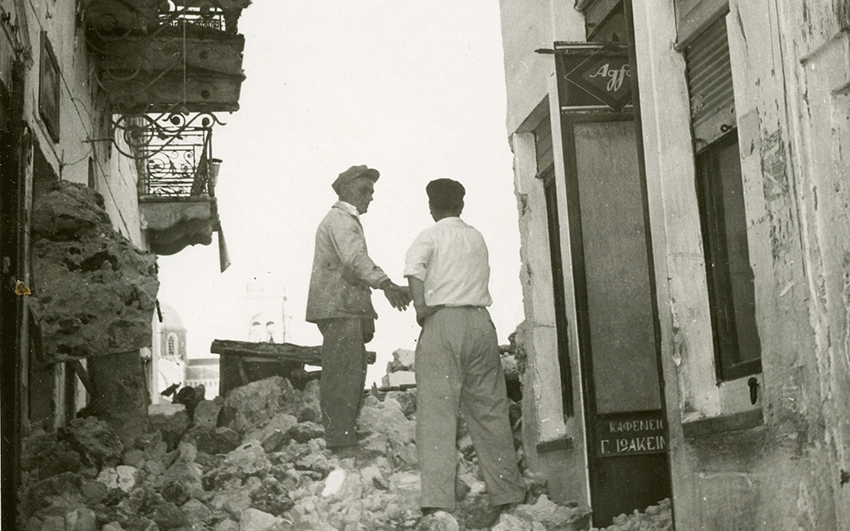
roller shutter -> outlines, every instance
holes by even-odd
[[[698,151],[736,127],[732,75],[725,19],[721,18],[717,20],[691,42],[685,50],[686,72],[694,137]]]

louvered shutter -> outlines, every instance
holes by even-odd
[[[725,20],[721,18],[708,27],[704,32],[695,38],[685,51],[687,81],[689,93],[694,138],[698,149],[705,147],[736,126],[731,66]]]
[[[675,0],[675,4],[677,27],[677,49],[681,50],[700,34],[710,25],[719,18],[723,17],[729,11],[728,0]]]
[[[553,144],[551,126],[551,121],[548,114],[534,129],[535,147],[538,177],[540,177],[554,165],[553,152]]]

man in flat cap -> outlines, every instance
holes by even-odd
[[[368,255],[364,232],[358,216],[366,213],[374,192],[374,183],[379,179],[379,172],[364,165],[356,165],[338,175],[332,186],[339,198],[317,228],[315,243],[315,251],[307,303],[306,320],[317,324],[323,336],[322,355],[321,394],[320,399],[327,447],[337,451],[355,447],[358,443],[355,431],[356,420],[360,410],[366,378],[367,361],[365,346],[374,336],[374,320],[377,316],[371,301],[371,288],[381,289],[393,307],[401,311],[411,302],[407,288],[395,284],[381,268],[376,265]]]
[[[525,500],[526,488],[518,468],[508,416],[508,400],[496,333],[487,308],[492,302],[488,287],[490,270],[487,246],[480,232],[460,219],[465,191],[461,183],[450,179],[437,179],[427,184],[430,212],[436,224],[422,232],[414,241],[406,255],[404,274],[408,280],[418,321],[422,328],[415,354],[415,372],[417,388],[416,445],[421,474],[421,505],[424,514],[438,510],[455,510],[456,436],[458,411],[462,412],[476,451],[491,505],[507,507]]]

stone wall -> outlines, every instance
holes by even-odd
[[[48,193],[37,199],[33,213],[33,261],[32,310],[42,329],[44,354],[51,359],[85,358],[125,352],[151,346],[151,326],[158,287],[155,256],[140,250],[113,229],[99,195],[85,186],[59,181]]]

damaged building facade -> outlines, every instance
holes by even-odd
[[[546,472],[553,497],[587,502],[594,510],[594,526],[607,525],[612,517],[671,497],[677,529],[845,529],[850,521],[850,186],[847,176],[850,127],[850,4],[842,1],[718,0],[520,2],[501,0],[507,98],[507,128],[513,153],[522,243],[522,277],[526,320],[519,333],[528,360],[524,384],[524,443],[532,468]]]
[[[237,21],[248,0],[179,1],[174,2],[93,0],[37,2],[2,0],[0,4],[0,229],[3,271],[2,310],[2,370],[3,492],[14,493],[19,483],[20,441],[33,429],[54,429],[67,423],[82,408],[142,411],[157,392],[158,330],[156,255],[174,254],[189,245],[211,243],[218,231],[223,269],[227,264],[214,190],[219,164],[212,151],[212,129],[220,123],[216,113],[236,111],[243,75],[241,66],[244,37],[237,33]]]

